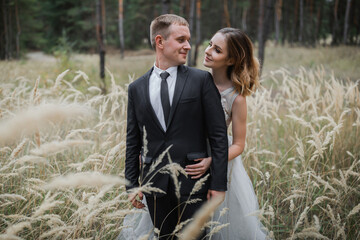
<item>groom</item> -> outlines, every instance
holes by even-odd
[[[128,96],[126,154],[125,176],[128,181],[127,190],[140,186],[139,177],[142,186],[151,182],[151,186],[162,190],[162,193],[156,192],[146,195],[147,204],[154,226],[160,230],[159,239],[169,239],[177,224],[190,218],[209,197],[224,196],[227,189],[227,163],[228,155],[227,130],[219,93],[214,84],[211,74],[207,72],[184,66],[190,46],[190,33],[187,21],[182,17],[171,14],[166,14],[158,17],[152,21],[150,28],[151,43],[156,53],[156,59],[153,67],[144,75],[129,85]],[[197,159],[207,157],[207,137],[210,144],[212,158],[211,175],[195,193],[190,194],[197,180],[192,179],[180,174],[177,178],[179,183],[168,173],[158,172],[171,161],[184,167]],[[141,208],[145,206],[138,200],[143,198],[142,192],[136,194],[129,191],[129,200],[135,208]],[[190,204],[184,204],[189,199],[201,199]],[[168,153],[160,157],[158,156],[168,149]],[[142,142],[145,134],[147,143]],[[138,161],[141,154],[141,163]]]

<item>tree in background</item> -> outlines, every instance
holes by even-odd
[[[347,2],[345,18],[343,39],[343,44],[346,44],[347,43],[347,39],[349,24],[349,18],[350,12],[351,0],[347,0]]]
[[[125,46],[124,41],[124,37],[123,20],[123,0],[119,0],[119,31],[120,47],[121,57],[123,60],[124,56]]]
[[[195,41],[198,29],[198,22],[200,22],[201,35],[200,40],[208,39],[218,30],[228,25],[243,30],[254,42],[258,42],[258,46],[262,46],[262,42],[259,38],[260,30],[268,32],[267,37],[283,44],[310,46],[315,46],[320,43],[325,44],[327,39],[331,39],[333,45],[344,43],[355,45],[360,44],[360,0],[345,1],[333,0],[272,0],[271,4],[265,2],[271,10],[276,9],[269,17],[270,21],[262,20],[269,26],[260,28],[259,17],[260,2],[247,0],[202,0],[200,17],[197,9],[196,0],[122,0],[123,10],[123,41],[120,32],[120,8],[119,1],[112,1],[108,0],[103,8],[102,22],[106,23],[103,30],[106,35],[103,40],[106,45],[119,49],[131,49],[150,48],[149,35],[149,26],[152,19],[164,11],[173,13],[184,17],[193,25],[192,34]],[[67,50],[71,45],[73,51],[93,53],[97,51],[97,42],[96,33],[93,29],[96,24],[96,1],[92,0],[75,1],[71,0],[54,0],[50,1],[32,0],[0,0],[0,59],[12,59],[28,51],[39,50],[49,53],[59,50],[59,44],[64,43],[68,45]],[[193,42],[194,46],[190,59],[189,65],[194,63],[195,50],[198,42]],[[269,8],[265,7],[264,12],[264,17]],[[58,41],[66,36],[67,41]]]
[[[102,81],[102,86],[100,86],[104,95],[106,92],[105,71],[105,66],[104,68],[105,62],[105,47],[104,43],[105,23],[105,18],[103,17],[105,6],[104,0],[96,0],[96,20],[97,18],[96,27],[96,33],[98,44],[100,63],[100,77]]]
[[[198,51],[202,41],[201,32],[201,0],[197,0],[196,3],[196,41],[194,55],[192,63],[193,66],[196,66],[198,55]]]
[[[194,27],[192,26],[194,26],[193,22],[194,23],[195,12],[196,4],[195,6],[196,0],[190,0],[189,18],[188,20],[189,24],[189,29],[191,34],[193,33]],[[190,49],[188,53],[187,65],[189,66],[193,66],[193,62],[192,49]],[[190,41],[190,45],[192,45],[192,41]]]

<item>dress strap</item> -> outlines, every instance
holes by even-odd
[[[230,109],[232,109],[233,102],[234,102],[236,98],[239,94],[238,92],[234,90],[231,95],[230,102],[229,100]]]

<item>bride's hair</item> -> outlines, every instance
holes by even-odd
[[[227,76],[232,82],[235,88],[242,96],[246,96],[250,95],[254,92],[259,85],[259,62],[253,53],[253,45],[251,41],[247,35],[238,29],[232,28],[224,28],[218,31],[218,33],[222,33],[225,38],[227,43],[228,53],[228,58],[233,60],[233,65],[229,66],[227,70]]]

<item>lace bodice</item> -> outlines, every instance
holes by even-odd
[[[221,103],[224,111],[227,128],[231,122],[232,118],[232,106],[235,99],[238,95],[239,93],[235,91],[234,87],[231,87],[221,92]]]

